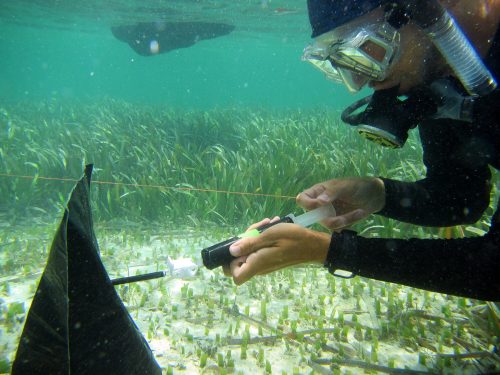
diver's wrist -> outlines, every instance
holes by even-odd
[[[314,263],[324,264],[326,260],[329,249],[331,239],[331,235],[328,233],[319,232],[310,230],[308,236],[309,236],[308,243],[313,244],[313,245],[310,249],[309,256],[310,254],[310,261]]]

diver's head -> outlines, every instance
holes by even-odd
[[[434,114],[437,104],[426,88],[434,80],[454,74],[472,96],[485,95],[496,89],[496,80],[486,67],[472,45],[439,0],[308,0],[308,9],[314,43],[305,48],[303,58],[324,73],[328,79],[344,84],[350,91],[355,92],[368,85],[377,91],[372,97],[359,101],[342,112],[343,121],[358,128],[360,134],[382,145],[395,148],[402,147],[408,135],[408,130],[418,125],[420,121]],[[397,97],[404,94],[413,100],[402,101]],[[364,104],[366,108],[363,112],[358,111]],[[446,4],[450,5],[451,0],[447,0]]]
[[[384,0],[344,0],[338,1],[308,0],[309,16],[314,42],[304,50],[303,58],[324,72],[328,79],[344,84],[352,92],[356,92],[367,85],[376,90],[388,89],[399,85],[400,94],[431,79],[432,71],[425,62],[439,62],[439,54],[431,42],[422,31],[407,18],[394,1]]]
[[[399,86],[401,95],[414,87],[429,82],[443,74],[448,75],[453,72],[471,94],[483,95],[492,91],[496,86],[495,80],[482,63],[481,59],[455,22],[438,0],[308,0],[308,9],[314,43],[304,49],[303,60],[310,62],[324,73],[331,80],[342,83],[353,93],[368,85],[377,90]],[[471,70],[471,64],[476,65]]]

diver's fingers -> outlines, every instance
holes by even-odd
[[[296,203],[307,210],[311,210],[327,203],[331,203],[334,199],[334,197],[323,184],[317,184],[310,188],[305,190],[297,195],[296,199]]]
[[[229,248],[230,253],[233,257],[237,257],[247,255],[260,249],[266,247],[269,241],[262,240],[262,236],[255,237],[248,237],[240,239],[233,243]],[[280,217],[276,216],[273,219],[268,221],[267,223],[271,222],[272,223],[280,221]]]
[[[264,219],[258,222],[253,224],[247,228],[247,231],[251,230],[263,225],[269,224],[271,221],[271,219],[267,218]]]
[[[238,286],[242,283],[238,283],[237,280],[238,280],[236,274],[239,278],[241,268],[245,266],[247,258],[249,257],[245,256],[241,256],[243,257],[239,257],[231,262],[228,267],[229,267],[229,276],[233,276],[233,279]]]
[[[229,251],[232,256],[235,257],[239,257],[248,254],[252,252],[252,246],[247,244],[249,243],[248,242],[253,239],[249,238],[244,238],[246,239],[239,240],[234,243],[229,247]]]
[[[331,217],[323,220],[321,223],[326,227],[333,230],[340,229],[347,227],[359,221],[364,219],[370,215],[363,209],[357,209],[352,211],[345,214],[334,217]]]
[[[240,266],[246,261],[247,257],[248,256],[242,256],[234,259],[228,264],[223,265],[222,267],[224,275],[229,277],[233,276],[233,270]]]
[[[258,253],[253,253],[246,257],[240,257],[245,259],[244,263],[240,261],[239,262],[240,258],[232,262],[231,263],[231,272],[233,276],[233,280],[236,285],[240,285],[247,281],[259,272],[259,269],[262,265],[259,259],[261,258]]]
[[[267,241],[263,241],[261,235],[256,237],[249,237],[241,239],[232,244],[229,248],[230,254],[234,257],[239,257],[250,254],[262,248],[267,247]]]
[[[306,209],[311,209],[316,207],[317,203],[317,197],[325,191],[325,187],[319,184],[317,184],[308,189],[305,190],[297,195],[296,199],[296,203],[300,206]]]
[[[247,231],[250,230],[257,228],[263,225],[270,224],[268,223],[274,222],[280,219],[279,215],[272,218],[273,219],[266,218],[257,223],[252,224],[247,230]]]

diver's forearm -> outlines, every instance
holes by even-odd
[[[488,174],[485,178],[459,178],[442,181],[437,181],[429,178],[415,182],[404,182],[383,178],[386,194],[386,202],[384,207],[378,214],[397,220],[418,225],[442,227],[464,224],[471,224],[479,220],[485,209],[489,206],[491,185]]]
[[[339,234],[334,233],[325,265],[333,272],[337,269],[341,269],[353,272],[357,275],[380,280],[397,283],[428,290],[486,300],[500,300],[500,273],[498,267],[500,263],[500,233],[498,212],[496,218],[497,222],[487,235],[480,237],[449,240],[430,240],[412,239],[408,240],[363,238],[350,231],[345,231]]]

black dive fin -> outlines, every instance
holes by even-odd
[[[116,292],[100,259],[97,241],[93,229],[89,195],[92,165],[88,165],[82,178],[74,188],[63,218],[52,244],[47,264],[39,284],[25,323],[12,369],[13,375],[36,374],[50,375],[69,374],[161,374],[161,370],[150,349]]]

